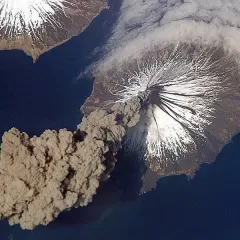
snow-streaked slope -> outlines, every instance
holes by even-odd
[[[233,106],[229,105],[229,109],[221,109],[222,102],[230,100],[230,96],[239,98],[240,94],[236,95],[234,89],[239,89],[239,86],[230,85],[237,81],[232,74],[236,72],[236,64],[227,54],[218,58],[219,50],[204,48],[197,50],[186,45],[183,46],[169,47],[167,51],[162,51],[156,48],[142,59],[135,59],[134,68],[130,67],[120,71],[126,71],[122,75],[123,77],[115,81],[120,83],[118,89],[113,93],[117,98],[119,102],[125,102],[134,97],[139,96],[146,102],[146,110],[143,122],[139,124],[128,136],[127,145],[139,152],[144,151],[145,159],[156,158],[163,163],[167,160],[173,162],[181,160],[190,151],[195,152],[203,142],[209,142],[208,136],[213,123],[216,118],[219,118],[219,113],[230,110],[231,115],[226,116],[230,118],[234,115],[238,115],[238,109],[230,109]],[[215,143],[224,141],[220,137],[216,136]],[[224,118],[222,115],[222,119],[216,120],[220,123]],[[236,103],[237,98],[232,100],[232,103]],[[230,128],[227,122],[226,128]],[[217,152],[219,149],[211,149]]]
[[[55,15],[56,11],[61,11],[64,13],[66,7],[65,4],[68,3],[66,0],[0,0],[0,30],[4,30],[4,34],[6,34],[9,36],[13,36],[23,34],[34,34],[36,30],[41,27],[45,22],[55,27],[61,26],[62,25],[56,21]]]

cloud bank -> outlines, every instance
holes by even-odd
[[[226,0],[214,0],[210,2],[205,0],[192,0],[188,1],[172,0],[124,0],[121,9],[121,14],[116,24],[111,37],[105,47],[108,52],[104,62],[109,62],[116,59],[120,62],[125,59],[134,55],[141,54],[142,50],[147,51],[152,45],[184,42],[217,45],[221,43],[227,51],[240,51],[240,33],[239,29],[240,23],[240,3],[236,0],[224,1]]]

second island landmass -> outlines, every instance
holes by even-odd
[[[27,31],[20,34],[14,34],[9,30],[10,28],[8,23],[5,27],[3,24],[0,28],[0,50],[10,50],[15,49],[22,50],[28,55],[32,57],[34,63],[39,57],[39,56],[53,48],[67,41],[72,37],[78,35],[86,29],[94,18],[99,15],[102,10],[108,8],[107,1],[105,0],[71,0],[64,3],[64,9],[56,8],[54,14],[49,21],[45,22],[41,26],[37,28],[32,30],[31,32]],[[0,5],[0,11],[3,11],[3,7]],[[0,20],[3,22],[3,19]]]

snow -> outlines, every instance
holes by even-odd
[[[65,10],[67,1],[65,0],[0,0],[0,28],[3,32],[5,36],[6,35],[10,37],[18,35],[27,34],[31,35],[36,33],[34,32],[44,24],[48,23],[54,27],[61,25],[56,21],[55,15],[57,11],[61,11],[65,14]]]
[[[195,147],[195,141],[192,136],[191,132],[204,139],[205,137],[205,130],[211,123],[214,116],[214,105],[218,100],[218,94],[220,90],[220,79],[210,70],[213,65],[218,63],[210,62],[212,53],[205,50],[201,53],[197,53],[191,58],[186,57],[186,52],[185,47],[178,47],[164,59],[150,58],[142,61],[138,60],[137,69],[132,71],[128,69],[127,76],[123,81],[122,89],[114,94],[118,96],[119,102],[123,102],[127,101],[133,97],[138,96],[139,92],[147,92],[151,86],[161,86],[163,90],[158,93],[162,101],[161,108],[155,105],[148,109],[147,116],[142,125],[137,128],[137,133],[132,133],[128,142],[128,144],[143,146],[148,146],[144,157],[157,157],[159,161],[164,160],[166,152],[174,156],[176,160],[188,151],[188,145]],[[140,129],[145,129],[147,123],[147,128],[144,132]],[[131,146],[132,149],[136,149],[136,146]],[[138,143],[144,140],[143,144]],[[143,135],[145,131],[146,136]]]

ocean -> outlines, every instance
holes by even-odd
[[[173,240],[185,239],[194,240],[219,239],[227,240],[240,239],[240,190],[238,186],[240,179],[240,135],[236,135],[230,144],[226,145],[213,164],[209,165],[205,164],[201,166],[194,179],[188,179],[184,176],[177,176],[167,177],[160,180],[156,189],[143,195],[138,194],[141,176],[137,159],[126,157],[123,153],[119,153],[117,165],[110,179],[101,186],[93,201],[89,206],[62,213],[57,220],[46,227],[39,227],[32,231],[22,231],[19,226],[10,227],[5,219],[0,222],[0,240],[40,240],[44,239],[73,240],[78,239],[91,240],[100,239],[129,240],[136,239],[141,240],[150,239]],[[111,11],[105,11],[93,21],[84,33],[41,56],[34,65],[32,59],[20,51],[0,51],[0,58],[0,134],[12,127],[16,127],[32,136],[41,134],[45,129],[55,129],[66,128],[73,131],[82,118],[80,107],[91,93],[92,85],[92,79],[84,78],[77,80],[79,73],[92,62],[98,59],[98,54],[92,55],[107,39],[116,20],[120,3],[113,0],[109,2],[112,7]]]

